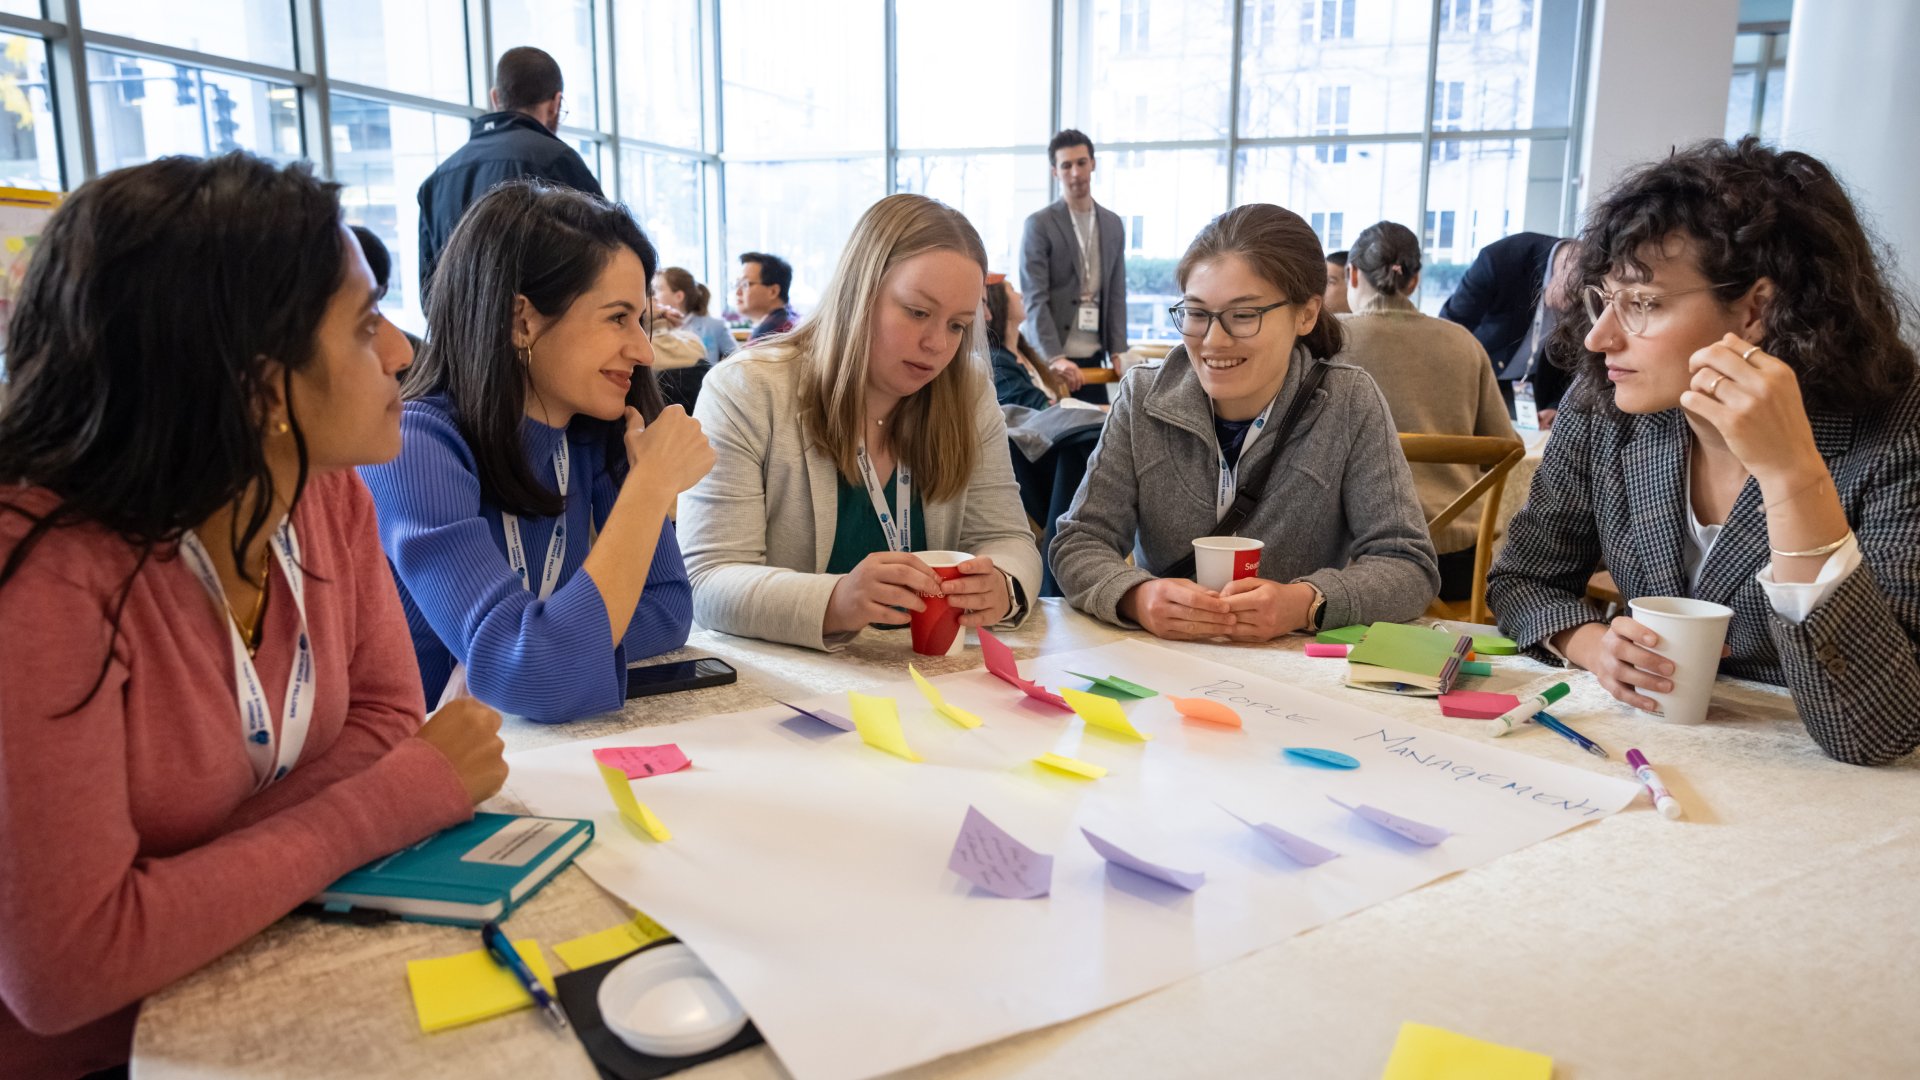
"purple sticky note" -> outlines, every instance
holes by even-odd
[[[1046,896],[1050,891],[1053,856],[1039,853],[1024,845],[970,806],[950,856],[948,868],[975,885],[1005,898],[1024,899]]]
[[[1097,852],[1108,862],[1189,891],[1195,890],[1205,883],[1206,877],[1205,872],[1191,872],[1176,870],[1144,859],[1130,853],[1082,827],[1082,833]]]
[[[1450,830],[1418,822],[1365,804],[1354,807],[1328,795],[1329,800],[1368,821],[1416,843],[1427,846],[1435,846],[1451,836]]]
[[[805,709],[793,704],[775,699],[776,703],[793,710],[799,714],[848,732],[856,731],[856,727],[852,720],[825,709]]]
[[[1272,824],[1253,822],[1222,806],[1222,810],[1257,832],[1280,848],[1283,853],[1296,862],[1309,867],[1316,866],[1339,857],[1341,853],[1324,847]]]
[[[619,769],[631,780],[673,772],[690,767],[690,761],[676,744],[664,744],[653,746],[598,748],[593,751],[594,758],[602,764]]]

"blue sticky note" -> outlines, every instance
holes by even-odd
[[[1304,764],[1340,769],[1354,769],[1359,767],[1359,761],[1350,755],[1326,749],[1306,747],[1289,747],[1284,750],[1286,756]]]

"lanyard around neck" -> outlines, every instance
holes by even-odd
[[[566,508],[564,504],[569,489],[570,455],[564,433],[553,457],[558,492],[563,502],[561,512],[556,519],[549,542],[537,597],[542,600],[549,598],[557,585],[566,551]],[[528,591],[533,589],[518,517],[504,511],[501,515],[509,562]]]
[[[1224,518],[1237,494],[1239,464],[1246,462],[1249,454],[1268,421],[1280,394],[1276,393],[1275,397],[1255,420],[1243,439],[1234,465],[1229,464],[1223,448],[1219,448],[1218,459],[1219,478],[1216,497],[1216,523]]]
[[[867,492],[886,539],[889,550],[897,552],[910,552],[912,532],[911,469],[904,461],[895,461],[895,501],[898,508],[897,513],[889,513],[884,491],[863,445],[857,448],[856,457]]]
[[[315,662],[304,605],[304,578],[300,566],[297,536],[289,517],[274,534],[269,546],[286,580],[298,617],[298,632],[284,696],[282,722],[277,735],[273,727],[262,683],[240,631],[229,614],[224,589],[210,556],[197,535],[188,530],[181,542],[182,554],[216,606],[229,635],[243,742],[251,766],[257,792],[288,774],[298,760],[307,737],[313,713],[316,679]]]

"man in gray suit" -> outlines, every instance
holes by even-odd
[[[1059,180],[1065,197],[1027,217],[1023,234],[1020,282],[1027,315],[1022,331],[1077,397],[1098,401],[1106,400],[1098,388],[1086,388],[1078,368],[1103,366],[1128,348],[1123,227],[1117,214],[1096,204],[1089,191],[1095,162],[1092,140],[1078,130],[1064,129],[1048,144],[1052,174]]]

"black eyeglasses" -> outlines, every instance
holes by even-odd
[[[1174,306],[1168,309],[1177,331],[1184,336],[1200,338],[1207,336],[1214,321],[1219,321],[1229,337],[1238,339],[1251,337],[1259,334],[1265,313],[1290,305],[1292,301],[1283,301],[1256,308],[1234,308],[1219,312],[1183,305]]]

